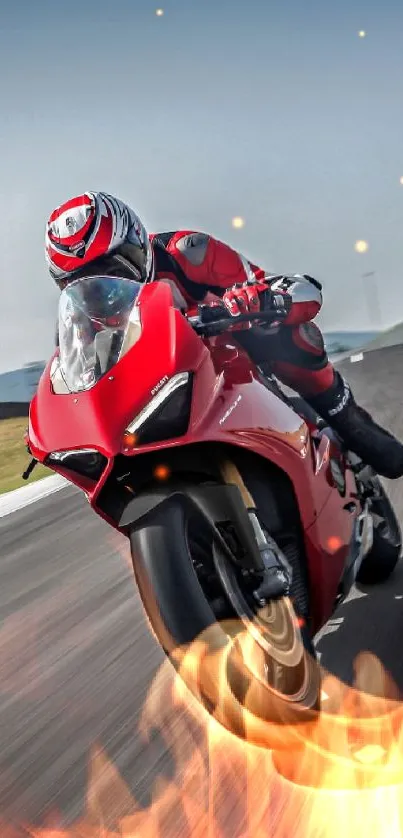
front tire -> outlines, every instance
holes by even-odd
[[[204,553],[205,561],[190,551],[196,533],[198,545],[206,537],[202,519],[194,520],[179,497],[175,495],[155,508],[140,528],[133,528],[130,537],[135,576],[144,607],[158,640],[190,690],[214,718],[237,736],[269,748],[281,748],[302,743],[306,735],[306,727],[316,720],[320,695],[320,671],[307,630],[301,626],[290,598],[283,598],[254,613],[242,590],[242,580],[234,564],[224,559],[225,553],[213,542]],[[205,568],[210,555],[211,568]]]

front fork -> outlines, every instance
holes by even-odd
[[[224,461],[221,465],[220,469],[224,482],[228,485],[235,485],[238,489],[245,505],[262,561],[263,569],[260,583],[253,593],[255,599],[259,606],[263,606],[267,600],[274,599],[289,595],[292,578],[292,568],[272,538],[265,533],[259,520],[255,502],[246,486],[238,469],[232,461]]]

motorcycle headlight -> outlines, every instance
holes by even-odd
[[[99,480],[107,464],[107,459],[99,452],[93,449],[87,449],[53,452],[46,459],[45,463],[58,465],[65,469],[70,470],[95,481]]]
[[[139,445],[148,444],[182,436],[187,432],[190,416],[192,384],[192,375],[186,372],[175,375],[164,384],[159,391],[131,422],[124,432],[123,441],[126,450]]]

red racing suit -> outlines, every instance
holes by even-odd
[[[318,313],[322,304],[321,285],[314,279],[305,275],[283,276],[269,274],[224,243],[207,234],[188,230],[150,234],[155,261],[155,280],[168,282],[172,289],[175,301],[179,308],[186,310],[203,301],[207,301],[210,294],[221,297],[234,285],[253,279],[266,281],[271,290],[286,296],[289,310],[281,325],[267,330],[255,329],[234,332],[233,336],[249,353],[255,363],[267,364],[281,381],[306,397],[324,393],[333,385],[335,377],[334,369],[327,356],[321,330],[311,321]]]

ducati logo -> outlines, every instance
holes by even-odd
[[[151,391],[151,395],[154,396],[168,380],[168,375],[165,375],[157,384]]]
[[[72,235],[76,232],[77,232],[77,225],[76,221],[72,216],[68,216],[65,220],[66,227],[71,236]]]

